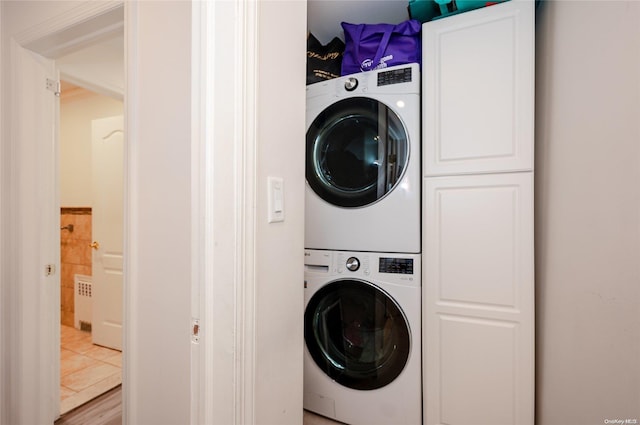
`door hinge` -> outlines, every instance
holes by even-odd
[[[198,319],[193,318],[192,321],[191,339],[192,343],[198,344],[199,342],[199,336],[200,330],[199,319]]]
[[[46,81],[46,89],[54,93],[55,96],[60,97],[61,91],[60,81],[55,80],[47,78]]]
[[[51,264],[47,264],[46,266],[45,264],[45,276],[50,276],[54,274],[55,274],[55,265]]]

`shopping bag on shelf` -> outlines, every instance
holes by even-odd
[[[339,77],[341,73],[341,66],[345,45],[339,38],[335,37],[326,45],[322,45],[313,34],[309,33],[307,41],[307,71],[306,84],[310,84],[330,79]]]
[[[345,22],[341,23],[345,38],[345,50],[342,62],[342,75],[347,75],[359,72],[384,68],[396,65],[421,62],[421,23],[417,20],[408,20],[397,24],[354,24]]]

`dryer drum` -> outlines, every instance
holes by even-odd
[[[307,181],[316,194],[326,201],[341,207],[361,207],[375,202],[390,193],[401,179],[409,158],[409,143],[407,133],[399,117],[391,108],[373,99],[364,97],[353,97],[334,103],[317,116],[307,131],[306,142],[306,175]]]
[[[356,280],[341,280],[329,284],[318,291],[309,302],[305,314],[305,339],[309,353],[320,369],[337,382],[347,387],[359,390],[373,390],[389,384],[402,372],[408,360],[410,349],[410,331],[408,323],[400,308],[390,296],[379,288],[367,282]]]

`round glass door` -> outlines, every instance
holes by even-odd
[[[307,132],[306,139],[306,177],[308,183],[315,193],[331,204],[343,207],[360,207],[373,203],[382,198],[393,189],[400,180],[408,162],[409,150],[408,135],[399,117],[387,106],[373,99],[362,97],[355,97],[342,100],[333,104],[316,117]]]
[[[356,390],[373,390],[389,384],[401,373],[409,357],[410,343],[409,325],[399,307],[392,298],[374,285],[359,280],[342,280],[328,284],[317,292],[310,301],[305,312],[305,339],[308,350],[316,364],[330,377],[342,385]]]

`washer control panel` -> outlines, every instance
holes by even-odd
[[[421,262],[420,254],[407,254],[363,252],[334,251],[305,249],[305,279],[323,276],[324,280],[328,276],[346,278],[356,278],[374,281],[379,280],[390,283],[416,286],[420,286]]]

